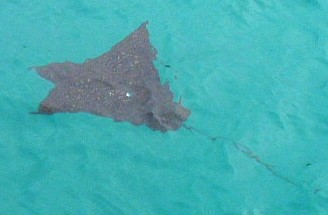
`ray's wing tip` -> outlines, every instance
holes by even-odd
[[[34,115],[43,115],[43,113],[39,111],[31,111],[33,112],[29,112],[29,114]]]
[[[147,31],[147,26],[149,23],[147,19],[146,21],[145,21],[140,25],[138,29],[146,29]]]
[[[29,71],[36,71],[38,67],[36,66],[31,66],[27,68]]]
[[[29,72],[30,71],[37,72],[39,73],[41,71],[42,67],[40,66],[32,66],[28,67]]]

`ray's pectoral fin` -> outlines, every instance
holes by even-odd
[[[75,83],[65,82],[56,85],[56,87],[50,92],[48,96],[39,106],[38,113],[51,114],[58,112],[88,112],[93,114],[107,116],[104,114],[116,108],[117,102],[115,102],[115,89],[110,83],[102,82],[95,80],[91,80],[89,79],[83,80]]]
[[[38,108],[38,112],[36,113],[49,114],[53,114],[59,112],[77,112],[76,109],[76,104],[74,104],[74,100],[73,100],[69,97],[70,93],[66,91],[62,88],[57,87],[51,91],[46,99],[41,102]]]
[[[79,65],[71,62],[68,62],[64,63],[55,63],[44,66],[37,67],[33,67],[30,69],[33,69],[37,71],[40,76],[56,84],[57,83],[67,80],[69,77],[73,75],[72,72],[78,70]]]

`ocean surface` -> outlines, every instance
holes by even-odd
[[[43,0],[0,0],[0,215],[59,215],[63,214],[78,215],[246,215],[328,215],[328,0],[322,0],[165,0],[142,1],[138,0]],[[177,131],[164,133],[152,130],[145,126],[135,126],[127,122],[115,122],[111,119],[85,113],[44,115],[31,115],[54,85],[36,74],[30,67],[68,61],[80,63],[87,59],[96,57],[109,50],[147,19],[151,42],[158,51],[158,58],[155,64],[162,81],[168,81],[177,101],[181,98],[184,105],[193,112],[185,124],[196,129],[190,130],[183,127]]]

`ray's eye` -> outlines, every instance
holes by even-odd
[[[130,97],[131,95],[130,91],[129,93],[128,91],[125,95],[126,97]]]

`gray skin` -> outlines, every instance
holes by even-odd
[[[50,91],[46,99],[40,103],[37,113],[44,114],[53,114],[59,112],[86,112],[100,116],[113,118],[116,121],[128,121],[135,125],[140,125],[145,124],[152,129],[164,132],[170,130],[176,130],[181,127],[191,112],[180,104],[173,101],[173,93],[169,90],[169,83],[161,84],[159,75],[153,63],[156,58],[157,52],[153,46],[149,43],[149,34],[145,22],[141,26],[120,42],[114,46],[111,50],[96,58],[87,60],[83,63],[79,64],[71,62],[59,63],[54,63],[47,65],[34,68],[38,73],[42,77],[49,80],[55,84],[55,88]]]

